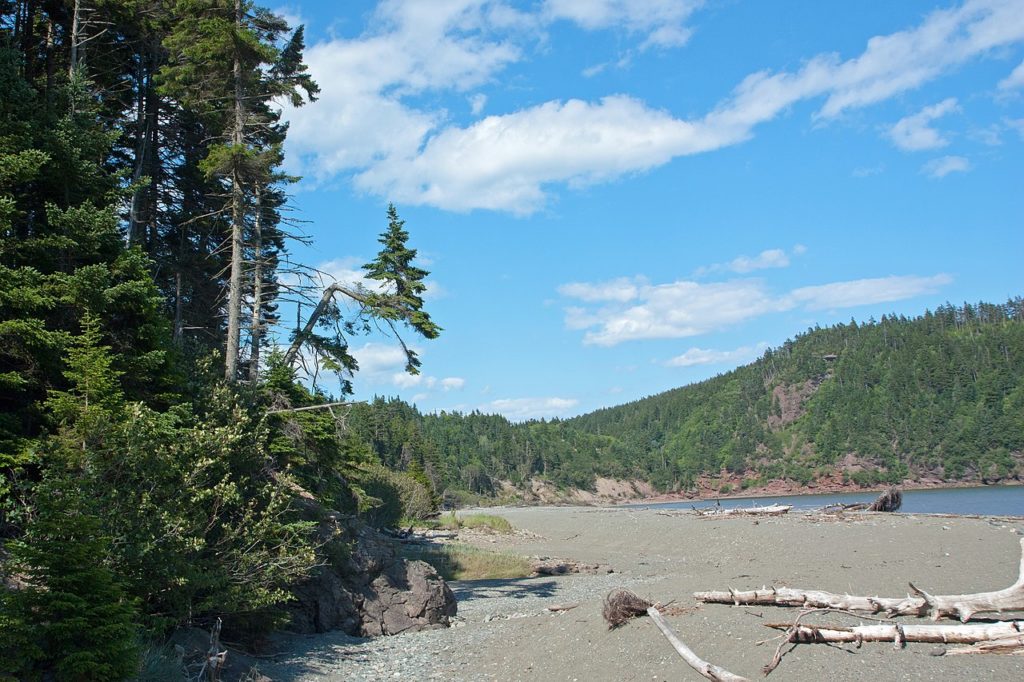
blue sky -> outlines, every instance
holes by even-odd
[[[382,2],[294,2],[274,8],[307,28],[307,62],[323,92],[317,103],[289,112],[288,169],[305,177],[294,189],[294,206],[315,244],[294,250],[296,258],[348,282],[375,253],[388,202],[393,200],[431,274],[428,309],[445,331],[435,342],[408,337],[424,359],[422,376],[404,376],[396,343],[382,336],[351,340],[363,370],[355,377],[356,398],[398,394],[426,411],[479,409],[518,418],[569,416],[636,399],[727,371],[812,326],[898,313],[915,314],[948,301],[1000,301],[1024,291],[1024,1],[900,2],[629,0],[393,0]]]

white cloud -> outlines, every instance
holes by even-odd
[[[907,299],[926,294],[936,293],[943,286],[952,282],[952,278],[944,273],[928,277],[912,276],[892,276],[880,278],[871,278],[804,287],[793,290],[787,298],[809,310],[821,310],[852,307]]]
[[[399,346],[373,342],[369,342],[360,347],[352,349],[352,355],[356,358],[361,373],[365,375],[374,375],[393,372],[404,367],[406,362],[406,357],[403,351]]]
[[[916,114],[902,118],[890,128],[889,135],[896,146],[902,150],[915,151],[939,148],[947,145],[948,141],[938,130],[930,126],[931,122],[947,114],[958,110],[957,98],[948,98],[939,103],[925,108]]]
[[[728,263],[721,263],[700,267],[695,271],[694,276],[700,277],[708,274],[729,271],[741,274],[745,274],[756,270],[789,267],[791,260],[785,250],[776,248],[765,250],[753,257],[744,255],[738,256]],[[792,250],[793,255],[802,255],[806,250],[805,246],[798,244]]]
[[[646,283],[645,278],[628,278],[624,277],[600,283],[570,283],[558,287],[558,292],[564,296],[575,298],[588,302],[603,301],[613,301],[624,302],[636,298],[640,287]]]
[[[316,267],[325,283],[336,283],[357,289],[366,289],[370,290],[379,289],[379,282],[366,279],[362,265],[367,262],[356,257],[346,257],[335,259],[318,264]]]
[[[951,173],[958,172],[966,172],[970,170],[971,164],[967,158],[960,156],[946,156],[934,159],[926,163],[922,167],[922,172],[927,175],[936,179],[940,179]]]
[[[543,397],[539,398],[524,398],[502,399],[493,400],[480,408],[482,412],[499,413],[512,421],[566,416],[580,402],[576,399],[553,397]]]
[[[705,284],[686,280],[659,285],[647,284],[640,287],[635,298],[625,302],[607,302],[596,308],[574,306],[566,308],[566,328],[585,331],[583,342],[588,345],[611,346],[630,340],[678,338],[697,336],[770,313],[787,311],[799,307],[809,310],[841,308],[907,299],[936,291],[953,280],[948,275],[941,274],[930,277],[900,276],[856,280],[804,287],[782,294],[772,293],[761,280],[747,279]]]
[[[584,343],[603,346],[612,346],[627,340],[662,338],[676,338],[699,335],[755,317],[780,308],[780,304],[766,289],[763,283],[757,280],[737,280],[728,282],[704,284],[691,281],[679,281],[658,285],[646,285],[642,287],[635,302],[630,305],[609,305],[597,310],[587,311],[589,318],[567,319],[568,328],[588,329],[584,336]]]
[[[412,375],[405,372],[394,372],[391,377],[391,382],[399,388],[406,389],[425,385],[429,388],[435,381],[421,374]]]
[[[756,359],[768,348],[768,343],[762,342],[754,346],[746,346],[727,351],[704,349],[694,347],[689,349],[682,354],[667,361],[663,364],[672,367],[686,367],[707,364],[723,364],[738,365]]]
[[[692,13],[704,3],[700,0],[546,0],[544,10],[550,20],[564,19],[572,21],[586,29],[592,30],[622,27],[631,32],[647,35],[640,49],[655,47],[677,47],[686,43],[692,33],[684,24]]]
[[[550,0],[534,13],[518,11],[498,0],[438,0],[429,3],[391,0],[380,4],[365,35],[316,44],[307,51],[307,63],[322,89],[320,101],[298,110],[288,110],[290,171],[310,173],[323,182],[341,173],[354,173],[357,188],[401,201],[460,211],[487,209],[526,214],[544,207],[551,185],[582,186],[652,169],[677,157],[710,151],[749,140],[756,126],[769,121],[800,100],[825,98],[815,118],[832,118],[854,108],[871,105],[915,88],[968,61],[1024,39],[1024,17],[1019,0],[969,0],[958,7],[932,12],[916,27],[869,39],[862,53],[845,61],[835,54],[814,55],[795,71],[761,71],[745,77],[728,97],[702,118],[685,120],[626,95],[612,95],[596,101],[551,101],[501,115],[489,116],[464,127],[448,125],[445,111],[418,109],[408,103],[410,97],[430,92],[465,92],[489,82],[506,66],[523,58],[525,45],[549,22],[562,17],[590,30],[618,25],[643,36],[646,45],[672,45],[685,40],[685,20],[699,3],[662,0]]]
[[[853,170],[851,174],[853,177],[860,178],[868,177],[880,174],[885,171],[885,163],[881,163],[876,166],[868,167],[860,167]]]
[[[440,380],[440,387],[445,391],[460,390],[464,388],[466,382],[464,378],[458,377],[447,377]]]
[[[1021,62],[1007,77],[999,82],[998,87],[1002,90],[1007,90],[1019,88],[1024,86],[1024,61]]]
[[[1024,118],[1016,119],[1011,119],[1007,118],[1009,119],[1004,119],[1004,122],[1009,129],[1015,130],[1019,134],[1022,139],[1024,139]]]
[[[739,273],[747,273],[756,270],[770,268],[778,268],[787,267],[790,263],[788,255],[781,249],[772,249],[763,251],[755,257],[741,256],[736,258],[729,264],[729,268],[734,272]]]
[[[668,112],[650,108],[630,96],[608,96],[595,103],[578,100],[550,102],[502,116],[489,116],[466,128],[450,127],[431,137],[422,148],[407,156],[390,155],[356,176],[356,187],[407,203],[426,204],[459,211],[482,208],[527,214],[543,206],[546,196],[543,186],[553,182],[584,186],[662,165],[676,155],[711,149],[717,141],[702,134],[698,126],[672,117]]]
[[[479,115],[483,110],[486,105],[488,97],[482,93],[476,93],[467,99],[469,100],[472,115]]]

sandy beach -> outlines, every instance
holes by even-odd
[[[650,600],[690,608],[667,619],[675,631],[698,655],[739,675],[759,680],[762,666],[770,660],[778,642],[756,645],[777,635],[761,623],[793,620],[797,610],[768,607],[736,608],[723,605],[696,605],[694,591],[772,585],[884,596],[903,596],[909,580],[930,593],[962,593],[999,589],[1014,583],[1020,564],[1023,519],[957,518],[894,514],[848,515],[840,521],[800,514],[763,518],[700,518],[688,512],[651,509],[546,507],[487,510],[507,518],[522,534],[479,538],[480,544],[529,556],[547,556],[608,565],[614,573],[451,584],[459,599],[459,621],[450,629],[363,641],[337,634],[281,638],[280,653],[259,668],[275,680],[298,682],[394,679],[496,680],[702,680],[683,662],[648,618],[640,618],[610,632],[601,616],[602,599],[614,587],[625,587]],[[912,644],[899,651],[892,644],[866,643],[860,648],[802,644],[786,656],[770,680],[1018,680],[1024,678],[1024,658],[1005,656],[936,656],[937,644]],[[857,624],[860,620],[832,614],[811,617],[807,622]],[[547,606],[579,603],[579,607],[553,614]]]

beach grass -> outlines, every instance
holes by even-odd
[[[513,527],[506,519],[497,515],[477,513],[458,515],[453,511],[434,519],[424,521],[404,519],[399,525],[403,526],[412,525],[437,530],[484,529],[499,533],[513,533]]]
[[[515,579],[529,577],[532,573],[529,562],[525,557],[506,552],[492,551],[461,544],[453,544],[425,547],[403,547],[403,556],[409,559],[421,560],[433,566],[445,580]]]

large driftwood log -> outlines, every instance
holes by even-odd
[[[905,642],[972,644],[999,641],[1024,634],[1024,621],[1004,621],[992,623],[968,624],[878,624],[847,627],[831,625],[822,626],[786,623],[766,623],[765,627],[790,631],[789,641],[795,643],[838,643],[893,642],[899,645]]]
[[[871,597],[839,594],[816,590],[803,590],[783,587],[746,591],[733,590],[700,592],[694,593],[694,597],[700,602],[742,605],[771,605],[792,607],[821,608],[872,613],[883,613],[890,615],[930,616],[934,621],[943,618],[955,618],[965,622],[977,614],[1024,611],[1024,538],[1021,542],[1022,551],[1020,568],[1017,581],[1009,587],[1002,590],[981,593],[954,595],[932,595],[910,584],[910,588],[916,595],[899,598]]]
[[[710,509],[696,510],[698,516],[705,517],[744,516],[756,515],[771,516],[785,514],[792,509],[792,505],[780,505],[779,504],[761,507],[737,508],[714,508]]]
[[[647,609],[647,613],[678,653],[690,667],[706,678],[718,682],[750,682],[745,678],[734,674],[718,666],[701,659],[677,637],[656,607],[652,606]]]

